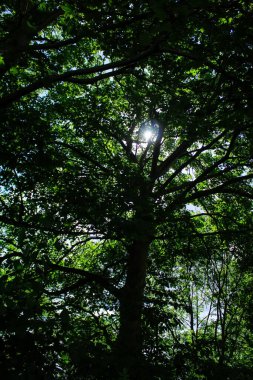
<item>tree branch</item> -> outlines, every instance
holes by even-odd
[[[108,174],[112,171],[105,167],[99,162],[92,157],[86,152],[82,151],[83,150],[77,147],[78,146],[73,146],[70,144],[62,142],[57,141],[56,144],[62,146],[71,150],[75,153],[80,157],[86,160],[87,160],[104,172]]]
[[[119,298],[120,294],[120,289],[119,289],[112,284],[111,279],[105,277],[100,274],[92,272],[87,271],[79,268],[66,267],[58,264],[51,263],[47,263],[47,265],[50,269],[60,271],[69,274],[73,274],[78,275],[83,277],[85,278],[81,280],[77,283],[72,285],[71,287],[76,286],[80,286],[83,284],[87,283],[94,282],[103,288],[107,290],[116,297]]]
[[[125,73],[127,69],[134,66],[140,61],[146,58],[151,54],[155,52],[157,46],[154,45],[133,57],[129,59],[125,59],[112,63],[95,66],[88,68],[79,69],[73,70],[68,71],[61,74],[55,74],[49,75],[32,83],[25,87],[19,89],[12,93],[0,98],[0,107],[6,107],[12,103],[18,100],[24,96],[29,94],[39,89],[44,88],[52,87],[55,83],[60,82],[71,82],[79,84],[93,84],[102,79]],[[112,71],[102,74],[92,78],[76,78],[79,76],[85,76],[98,73],[101,73],[108,70],[112,70]],[[118,68],[118,70],[113,71],[113,70]]]
[[[89,33],[89,30],[85,30],[85,32],[63,41],[49,41],[48,43],[42,44],[36,44],[30,45],[27,49],[28,51],[41,50],[47,50],[56,49],[67,46],[71,44],[74,44],[80,41],[85,37],[86,38],[90,37],[91,38],[95,38],[95,35],[99,33],[104,33],[108,31],[112,31],[121,28],[127,27],[134,23],[138,21],[144,20],[151,16],[151,12],[145,12],[147,13],[140,14],[126,20],[123,20],[119,22],[110,24],[104,25],[96,31],[92,30],[92,33]]]
[[[234,178],[228,181],[227,181],[220,185],[213,188],[199,191],[196,191],[194,194],[187,198],[185,198],[186,204],[190,201],[219,193],[224,193],[237,195],[251,199],[253,199],[253,194],[248,193],[248,192],[243,189],[233,188],[227,188],[226,186],[230,185],[234,183],[241,182],[241,181],[253,178],[253,173],[248,175]]]
[[[181,157],[187,150],[187,149],[191,144],[192,143],[188,140],[185,140],[172,152],[170,156],[169,156],[158,166],[154,175],[153,178],[156,179],[160,177],[166,173],[170,167],[173,162],[177,159]]]
[[[208,144],[197,150],[196,154],[193,155],[195,156],[192,156],[185,162],[181,165],[180,165],[178,169],[176,169],[174,173],[165,181],[158,193],[158,195],[163,195],[166,189],[166,188],[178,174],[180,174],[184,168],[185,168],[191,163],[205,151],[209,149],[217,142],[223,137],[226,135],[227,131],[225,131],[225,130],[216,137]]]
[[[33,229],[45,232],[51,232],[55,234],[62,235],[79,236],[84,234],[83,230],[81,232],[61,229],[59,229],[52,227],[46,227],[39,225],[27,222],[23,220],[17,220],[8,216],[0,215],[0,222],[1,222],[6,225],[10,225],[14,227],[22,228],[26,228]]]
[[[150,174],[150,178],[156,178],[157,171],[158,169],[157,165],[160,153],[163,135],[164,130],[163,126],[159,123],[158,127],[158,134],[154,145],[152,159],[151,170]]]

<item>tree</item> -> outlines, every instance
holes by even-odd
[[[41,317],[59,336],[71,319],[77,326],[68,337],[72,349],[80,333],[80,325],[88,326],[94,347],[86,347],[84,372],[100,353],[104,358],[105,374],[88,372],[89,379],[105,376],[127,376],[131,379],[154,377],[158,366],[148,362],[148,351],[143,342],[142,324],[150,319],[148,315],[156,298],[161,304],[159,264],[167,275],[173,256],[186,256],[192,249],[194,261],[207,254],[203,248],[208,238],[222,237],[228,246],[240,246],[242,237],[246,242],[252,235],[252,226],[249,213],[252,197],[252,130],[251,67],[252,49],[250,36],[251,4],[238,1],[193,3],[168,1],[126,3],[92,2],[84,6],[81,1],[43,2],[21,1],[15,4],[8,2],[2,8],[3,30],[1,35],[4,46],[1,62],[3,94],[1,102],[3,109],[2,127],[1,194],[2,213],[3,275],[15,282],[20,276],[38,296]],[[61,327],[49,323],[50,312],[62,317]],[[165,286],[166,300],[177,302]],[[24,306],[17,305],[17,320],[22,315]],[[15,292],[7,287],[7,294],[16,299]],[[217,249],[223,248],[217,238]],[[80,371],[76,376],[86,378]],[[102,330],[103,339],[97,339]],[[167,308],[164,315],[171,316]],[[54,361],[51,352],[50,363]]]

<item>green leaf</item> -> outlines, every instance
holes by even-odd
[[[47,4],[44,2],[43,2],[38,5],[38,9],[42,12],[45,12],[47,9]]]
[[[18,73],[18,67],[16,66],[14,66],[9,69],[11,70],[9,70],[12,75],[17,75]]]

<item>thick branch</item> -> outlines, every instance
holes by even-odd
[[[194,238],[200,238],[212,236],[224,236],[228,235],[230,236],[234,234],[239,235],[244,234],[248,234],[246,235],[253,233],[253,229],[251,228],[243,228],[245,229],[240,228],[238,229],[233,229],[221,230],[206,232],[199,232],[195,230],[191,232],[191,237]],[[162,235],[158,235],[153,239],[158,240],[163,240],[170,239],[171,237],[171,235],[161,234]]]
[[[226,151],[225,155],[220,159],[207,168],[193,181],[193,185],[191,186],[195,186],[195,184],[199,183],[205,180],[206,180],[208,174],[210,173],[220,165],[226,161],[229,157],[230,153],[231,153],[234,146],[237,138],[241,130],[238,130],[234,132],[232,137],[228,148]]]
[[[105,173],[109,174],[111,171],[107,168],[105,167],[99,162],[92,157],[86,152],[82,151],[83,150],[77,147],[78,146],[73,146],[70,144],[62,142],[57,142],[57,144],[64,147],[69,149],[74,153],[75,153],[81,158],[87,160],[97,167],[102,171]]]
[[[80,35],[72,38],[67,39],[62,41],[53,41],[41,44],[39,43],[31,45],[26,49],[29,51],[33,51],[50,50],[57,49],[73,44],[77,43],[81,40],[83,39],[84,35]]]
[[[158,133],[154,146],[152,158],[152,162],[150,176],[151,178],[155,178],[156,176],[157,168],[158,170],[157,165],[160,153],[162,141],[164,129],[162,125],[160,123],[159,126]]]
[[[248,192],[243,189],[233,188],[229,188],[225,186],[227,186],[234,183],[241,182],[241,181],[253,178],[253,174],[250,174],[250,175],[238,177],[232,179],[220,185],[213,188],[199,191],[197,191],[189,197],[185,198],[186,202],[187,203],[194,200],[202,198],[207,196],[216,194],[220,193],[236,195],[249,198],[249,199],[253,199],[253,194],[248,193]]]
[[[197,152],[182,164],[178,167],[175,171],[164,183],[158,193],[158,195],[161,195],[169,192],[170,193],[181,189],[187,186],[189,186],[189,183],[180,185],[181,186],[173,187],[172,189],[166,190],[167,186],[171,183],[176,176],[181,173],[183,169],[184,169],[190,164],[196,160],[202,153],[210,149],[219,141],[226,135],[227,131],[225,129],[224,131],[214,138],[211,142],[197,150]]]
[[[157,179],[158,178],[165,174],[169,169],[171,165],[174,161],[182,156],[187,150],[187,149],[191,144],[192,143],[188,140],[184,140],[175,150],[175,151],[162,162],[159,167],[157,167],[156,171],[154,174],[153,178]]]
[[[242,197],[245,197],[249,199],[253,199],[253,194],[246,191],[246,190],[235,187],[235,188],[226,187],[233,184],[239,182],[239,183],[245,180],[253,178],[253,174],[250,175],[238,177],[233,178],[213,188],[197,191],[193,194],[187,197],[188,190],[187,189],[177,196],[168,207],[171,210],[182,204],[187,204],[195,200],[200,199],[207,197],[211,195],[220,194],[229,194]]]
[[[4,74],[11,66],[16,64],[22,52],[26,50],[31,40],[43,29],[54,22],[63,12],[61,8],[48,12],[43,12],[39,11],[36,7],[32,7],[29,11],[28,8],[21,16],[21,25],[15,25],[8,37],[2,43],[1,49],[4,57],[5,65],[0,68],[0,74]]]
[[[97,31],[91,30],[93,31],[86,30],[80,34],[62,41],[50,41],[47,43],[30,45],[27,50],[31,51],[38,50],[47,50],[56,49],[77,43],[84,38],[95,38],[96,35],[100,33],[104,33],[108,31],[112,31],[121,28],[127,27],[136,22],[146,19],[152,14],[147,12],[119,22],[110,23],[112,24],[102,25]]]
[[[112,284],[111,279],[105,277],[100,274],[91,272],[78,268],[67,267],[60,265],[52,263],[49,263],[48,265],[50,269],[60,271],[69,274],[73,274],[78,275],[84,277],[84,279],[78,282],[78,287],[82,284],[95,282],[98,285],[107,290],[116,297],[118,298],[120,294],[120,290]],[[71,286],[76,286],[77,283],[73,285]]]
[[[7,217],[9,216],[0,215],[0,222],[1,222],[6,225],[10,225],[14,227],[23,228],[34,229],[45,232],[51,232],[58,235],[62,235],[79,236],[84,234],[83,231],[77,232],[79,231],[71,231],[71,229],[67,230],[54,228],[55,227],[47,227],[27,222],[23,220],[16,220],[15,218]]]
[[[0,99],[0,107],[6,107],[13,102],[17,101],[22,97],[35,91],[39,89],[44,88],[52,87],[55,83],[60,82],[73,82],[79,84],[92,84],[96,82],[105,78],[125,73],[124,69],[125,70],[133,66],[140,61],[146,58],[151,54],[155,52],[156,46],[155,45],[129,59],[125,59],[112,63],[85,68],[81,69],[71,70],[61,74],[53,74],[36,81],[27,86],[20,89],[12,93],[5,96]],[[92,78],[82,78],[84,76],[103,72],[108,70],[112,70]],[[113,69],[118,69],[122,69],[114,72]],[[81,78],[76,77],[81,76]]]

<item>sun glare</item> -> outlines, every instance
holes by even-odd
[[[147,120],[142,123],[139,130],[138,135],[140,143],[145,145],[151,143],[155,142],[156,138],[157,138],[159,126],[157,121],[153,119],[149,120]]]
[[[150,141],[153,137],[154,134],[153,133],[151,130],[147,130],[143,133],[144,141],[146,142]]]

